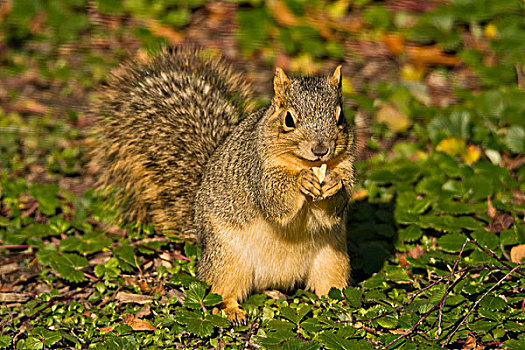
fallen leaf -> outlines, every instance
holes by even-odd
[[[25,294],[21,294],[13,292],[14,293],[0,293],[0,302],[4,303],[7,302],[24,302],[28,300],[29,296]]]
[[[357,201],[365,199],[368,195],[368,191],[364,189],[360,189],[352,193],[352,200]]]
[[[424,76],[425,70],[420,67],[416,67],[410,64],[403,65],[403,66],[400,74],[402,79],[405,81],[413,81],[418,82],[422,80]]]
[[[513,247],[510,252],[511,261],[515,263],[518,263],[522,261],[525,257],[525,244],[521,244],[523,245],[518,245]]]
[[[509,228],[514,222],[514,217],[509,214],[504,213],[500,213],[495,216],[490,223],[488,227],[488,230],[492,232],[500,232],[505,230]]]
[[[267,2],[267,6],[270,11],[277,22],[281,25],[287,27],[294,26],[298,25],[298,21],[294,14],[292,13],[283,1],[277,0],[272,0]]]
[[[432,46],[426,46],[422,47],[418,46],[408,46],[406,49],[408,56],[414,65],[419,66],[434,65],[438,65],[453,66],[459,63],[459,58],[455,56],[449,55],[445,55],[442,50],[437,44]]]
[[[114,328],[113,326],[108,326],[110,327],[102,327],[97,329],[100,331],[102,331],[108,333],[106,332],[111,332],[115,329]]]
[[[404,49],[404,45],[405,41],[404,37],[398,34],[383,34],[381,38],[383,42],[390,51],[392,54],[397,55],[403,53]]]
[[[139,318],[150,315],[151,313],[151,309],[149,304],[146,304],[137,312],[136,317]]]
[[[466,146],[466,143],[464,139],[457,137],[449,137],[440,141],[440,142],[436,147],[436,151],[441,152],[453,157],[464,151]]]
[[[118,292],[115,298],[117,300],[123,303],[133,303],[144,304],[152,302],[152,298],[149,296],[137,294],[121,292]]]
[[[471,165],[477,162],[481,156],[481,152],[480,148],[474,145],[468,145],[464,151],[460,153],[460,155],[463,160],[466,164]]]
[[[489,23],[489,24],[485,26],[484,31],[485,36],[489,39],[493,39],[497,37],[498,33],[498,31],[496,25],[492,23]]]
[[[267,290],[263,292],[263,293],[272,299],[276,300],[279,299],[286,299],[286,295],[283,293],[277,290]]]
[[[492,203],[491,196],[488,196],[487,205],[488,203],[487,215],[492,219],[494,219],[496,215],[497,211],[495,207],[494,207]]]
[[[477,343],[477,341],[475,337],[471,334],[469,334],[465,343],[463,347],[462,346],[462,350],[481,350],[485,348],[483,345]]]
[[[147,283],[146,281],[139,280],[137,283],[138,286],[141,291],[144,292],[148,293],[151,289]]]
[[[123,323],[127,324],[129,326],[134,330],[137,331],[150,330],[154,330],[157,328],[156,327],[152,325],[147,321],[141,319],[129,314],[125,314],[123,317]]]
[[[184,36],[180,33],[174,30],[169,26],[162,24],[156,20],[146,20],[146,24],[148,28],[155,36],[162,37],[166,39],[173,44],[180,44],[184,40]]]
[[[406,115],[390,104],[382,104],[380,108],[376,114],[376,118],[377,122],[384,123],[391,131],[396,132],[402,132],[408,129],[410,125],[410,119]]]

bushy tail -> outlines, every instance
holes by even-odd
[[[97,146],[92,154],[92,166],[99,170],[100,185],[116,185],[117,202],[122,209],[122,218],[129,222],[152,222],[157,229],[189,241],[195,241],[196,237],[193,221],[193,206],[196,192],[208,159],[247,112],[250,107],[251,89],[240,74],[234,72],[221,58],[213,57],[200,50],[192,48],[179,48],[166,51],[145,63],[128,63],[112,74],[107,87],[101,93],[101,97],[93,106],[93,112],[98,114],[98,137]]]

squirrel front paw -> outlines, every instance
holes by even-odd
[[[340,191],[342,187],[342,182],[340,177],[334,171],[326,170],[322,183],[319,180],[318,174],[312,169],[303,169],[299,175],[299,187],[302,193],[310,197],[315,201],[317,201],[331,197]]]
[[[330,197],[334,195],[339,192],[342,188],[342,182],[340,177],[333,171],[331,171],[327,170],[326,174],[322,183],[321,184],[321,190],[323,199],[326,198]]]
[[[303,169],[299,174],[299,188],[301,192],[305,195],[310,197],[314,200],[318,200],[322,199],[322,195],[321,184],[318,177],[314,172],[313,169]]]

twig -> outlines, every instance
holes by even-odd
[[[416,297],[425,291],[429,289],[443,281],[444,279],[449,278],[453,275],[453,273],[449,273],[449,274],[442,276],[435,281],[415,292],[409,293],[412,295],[411,299],[405,302],[400,306],[393,310],[374,317],[368,319],[350,320],[346,320],[336,321],[336,323],[352,323],[357,321],[362,322],[370,322],[377,319],[384,317],[399,311],[404,307],[412,303]],[[484,271],[485,270],[510,270],[511,268],[504,267],[498,266],[483,266],[481,267],[470,267],[457,270],[454,274],[455,274]],[[525,271],[525,266],[517,268],[517,272],[521,270]]]
[[[440,301],[440,306],[438,314],[438,320],[437,333],[435,339],[438,339],[441,332],[442,315],[446,298],[449,293],[449,288],[450,282],[451,282],[454,275],[455,270],[459,262],[461,256],[468,242],[468,238],[465,240],[456,260],[451,272],[450,277],[447,282],[445,286],[445,291],[444,295]]]
[[[518,85],[518,86],[521,90],[525,90],[525,86],[524,77],[523,71],[519,64],[516,64],[515,67],[517,75]]]
[[[502,259],[497,256],[495,252],[494,252],[490,249],[486,247],[481,246],[475,239],[469,237],[469,241],[477,246],[483,251],[494,258],[503,265],[509,269],[512,269],[512,266],[510,265]],[[524,277],[525,277],[525,273],[519,271],[520,270],[519,268],[517,272]]]
[[[32,252],[30,253],[19,254],[11,258],[1,261],[0,262],[0,266],[3,265],[9,264],[9,263],[24,259],[27,257],[35,256],[36,252]]]
[[[167,251],[150,247],[146,246],[141,244],[142,245],[138,245],[138,247],[153,251],[163,253],[165,253],[179,260],[192,261],[194,261],[193,260],[184,256],[180,254],[174,253]]]
[[[50,299],[44,307],[38,310],[33,314],[30,316],[25,315],[21,317],[20,322],[22,323],[29,319],[30,317],[34,319],[35,318],[41,313],[45,310],[49,308],[58,302],[64,301],[71,298],[76,295],[81,293],[92,286],[99,281],[100,281],[100,278],[96,278],[98,279],[92,281],[82,288],[78,290],[69,293],[65,295],[59,296],[54,297]]]
[[[508,277],[517,270],[520,265],[517,265],[511,270],[503,277],[499,280],[480,297],[475,303],[472,307],[467,314],[460,322],[450,334],[447,338],[442,344],[441,346],[444,347],[450,340],[457,331],[470,315],[472,312],[477,306],[484,298],[486,296],[497,286]]]
[[[0,249],[26,249],[32,246],[28,245],[0,245]]]
[[[382,348],[382,349],[386,349],[390,346],[396,343],[400,340],[404,338],[413,333],[418,326],[439,306],[439,303],[436,303],[428,312],[423,315],[413,327],[407,332],[406,332],[383,347]]]
[[[251,322],[249,330],[247,335],[247,339],[242,349],[248,349],[249,344],[252,337],[256,330],[255,331],[256,325],[258,330],[260,323],[256,321],[259,319],[262,313],[262,309],[260,309],[257,314],[254,320]]]

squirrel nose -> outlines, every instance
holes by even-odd
[[[325,142],[321,143],[322,142],[318,143],[311,149],[313,154],[318,157],[321,157],[327,154],[329,150],[329,146],[324,143]]]

